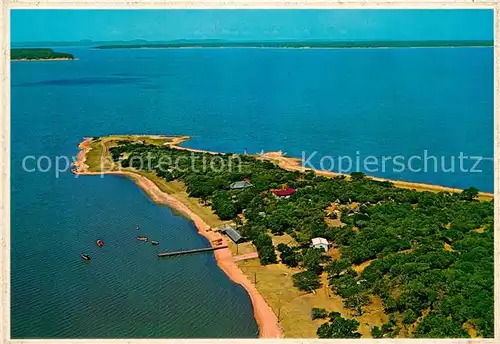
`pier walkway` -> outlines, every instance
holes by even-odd
[[[171,252],[158,253],[158,257],[165,257],[181,255],[190,254],[201,252],[206,252],[213,251],[226,248],[228,247],[227,245],[224,245],[220,246],[212,247],[196,249]]]

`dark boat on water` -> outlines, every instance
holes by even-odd
[[[91,260],[91,257],[89,255],[82,253],[80,253],[81,256],[83,260]]]
[[[148,238],[144,236],[137,236],[137,240],[142,241],[143,241],[147,242],[148,240]]]
[[[159,242],[157,241],[152,241],[152,243],[151,241],[152,245],[159,245]]]

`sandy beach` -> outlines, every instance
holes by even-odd
[[[279,151],[277,152],[270,152],[259,154],[258,158],[271,161],[277,163],[281,168],[292,171],[298,171],[302,172],[309,171],[313,171],[318,174],[327,177],[334,177],[342,174],[330,171],[325,171],[303,167],[301,159],[290,157],[286,157]],[[444,192],[461,192],[462,189],[448,187],[437,185],[404,181],[392,180],[378,177],[366,176],[366,177],[376,181],[387,181],[393,183],[395,187],[399,188],[412,189],[419,191]],[[479,192],[479,198],[483,200],[491,200],[495,196],[491,193],[483,192]],[[348,173],[343,175],[349,177]]]
[[[239,284],[245,288],[249,295],[253,306],[254,316],[259,327],[259,338],[282,338],[283,334],[278,322],[278,319],[257,289],[243,273],[236,264],[234,258],[229,249],[214,250],[214,254],[218,265],[227,275],[232,281]],[[205,237],[210,243],[215,240],[222,239],[223,245],[227,245],[226,237],[217,232],[212,231],[207,223],[202,220],[202,218],[192,211],[183,203],[171,195],[160,190],[155,183],[143,176],[129,171],[108,171],[103,174],[110,174],[121,175],[130,178],[140,187],[142,188],[153,201],[159,204],[163,204],[182,213],[190,218],[196,226],[199,234]],[[86,163],[86,155],[91,149],[90,144],[93,138],[85,138],[79,145],[80,150],[75,161],[73,173],[80,175],[101,175],[101,172],[90,172]],[[186,140],[184,137],[177,140],[173,145],[177,144]]]

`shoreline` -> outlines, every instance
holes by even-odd
[[[76,58],[49,58],[47,59],[12,59],[9,61],[14,62],[19,62],[24,61],[28,62],[39,61],[70,61],[79,60]]]
[[[317,174],[331,178],[342,175],[350,179],[350,174],[340,173],[332,171],[323,170],[305,167],[301,165],[302,159],[283,155],[282,151],[266,152],[249,155],[257,158],[277,163],[280,168],[290,171],[296,171],[303,172],[312,171]],[[414,189],[418,191],[443,192],[460,193],[463,189],[433,184],[390,179],[368,175],[365,175],[365,178],[382,182],[386,181],[392,183],[397,188],[410,189]],[[173,138],[173,142],[168,144],[170,148],[198,153],[205,153],[215,155],[228,153],[216,152],[207,150],[184,147],[179,145],[193,138],[190,136],[178,136]],[[479,191],[479,198],[483,200],[492,200],[495,194],[491,192]],[[161,135],[141,135],[152,137],[166,137]],[[128,135],[131,136],[142,136],[140,135]],[[112,137],[115,135],[105,136]]]
[[[202,218],[173,196],[160,190],[156,184],[144,176],[128,171],[118,171],[94,172],[88,171],[88,167],[85,163],[87,153],[91,150],[90,143],[93,138],[84,138],[84,141],[79,144],[79,152],[75,163],[73,173],[79,175],[98,175],[105,174],[118,175],[129,178],[139,186],[155,203],[167,206],[187,216],[195,225],[199,234],[206,238],[211,246],[212,240],[222,239],[224,245],[227,245],[227,239],[218,232],[211,231],[209,226]],[[278,319],[263,297],[251,282],[238,267],[230,250],[227,248],[214,251],[214,255],[218,266],[233,282],[241,285],[247,292],[249,296],[253,307],[254,317],[259,328],[259,338],[283,338],[283,333],[278,323]],[[182,137],[176,142],[171,145],[175,145],[186,140],[186,137]]]
[[[331,178],[342,175],[350,179],[350,175],[336,172],[305,167],[302,166],[300,158],[292,157],[285,157],[281,150],[276,152],[268,152],[253,154],[249,155],[257,158],[277,163],[280,168],[290,171],[296,171],[303,172],[312,171],[317,174]],[[364,177],[376,181],[384,182],[385,181],[392,183],[397,188],[410,189],[414,189],[418,191],[445,192],[457,193],[463,191],[463,189],[433,184],[400,180],[396,180],[368,175]],[[171,148],[198,153],[218,154],[220,153],[216,152],[179,146],[179,144],[183,143],[189,140],[192,137],[186,136],[182,136],[168,145]],[[479,198],[483,200],[492,200],[494,197],[494,193],[479,191]]]
[[[301,164],[301,158],[285,157],[280,150],[280,152],[270,152],[257,154],[258,158],[278,163],[278,166],[286,170],[293,171],[299,171],[301,172],[312,171],[320,175],[327,177],[334,177],[342,175],[350,178],[349,174],[342,174],[337,172],[320,170],[316,169],[303,167]],[[391,182],[396,188],[413,189],[419,191],[442,192],[450,192],[454,193],[461,192],[462,189],[432,184],[423,183],[389,179],[367,175],[364,177],[376,181],[385,182],[383,181]],[[493,193],[479,191],[479,198],[486,200],[493,199],[494,195]]]
[[[97,50],[154,50],[187,49],[303,49],[318,50],[357,49],[428,49],[441,48],[439,49],[448,48],[494,48],[494,46],[484,45],[466,45],[462,46],[458,45],[454,46],[453,45],[449,46],[443,45],[445,46],[383,46],[363,47],[359,46],[349,47],[330,47],[308,46],[299,46],[295,47],[291,46],[223,46],[194,46],[174,47],[176,46],[168,47],[124,47],[102,48],[97,47],[91,48]]]

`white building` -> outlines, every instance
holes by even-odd
[[[325,252],[328,251],[328,242],[325,238],[317,237],[312,239],[312,247],[315,248],[320,248],[324,250]]]

